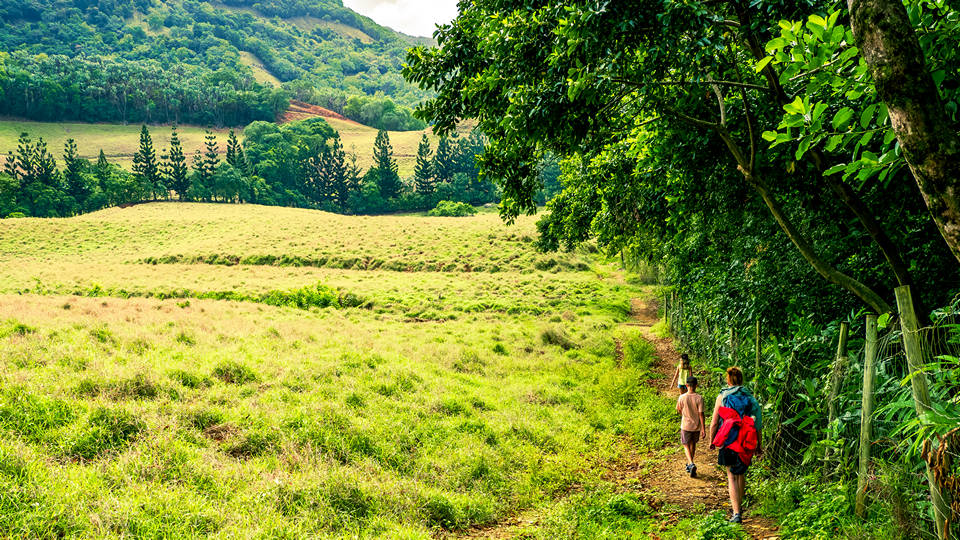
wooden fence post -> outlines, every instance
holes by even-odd
[[[736,332],[734,327],[729,328],[729,347],[730,353],[731,365],[736,366],[738,363],[738,346]]]
[[[755,366],[753,380],[757,381],[760,372],[761,364],[761,351],[760,328],[760,321],[757,317],[755,325]]]
[[[931,409],[931,405],[926,376],[922,370],[924,362],[922,345],[919,333],[919,325],[909,285],[896,287],[895,291],[900,320],[903,342],[910,374],[911,385],[916,413],[920,416]],[[926,470],[936,526],[938,538],[947,538],[950,532],[946,530],[946,517],[950,515],[951,510],[935,480],[933,472],[927,462]]]
[[[856,514],[862,518],[866,516],[866,492],[871,454],[872,430],[872,418],[874,407],[874,396],[875,364],[878,344],[877,327],[877,315],[869,313],[866,317],[866,336],[864,362],[864,369],[862,393],[861,424],[859,448],[859,461],[858,484],[856,498]]]
[[[842,322],[840,328],[837,352],[832,368],[828,391],[828,430],[831,429],[836,417],[836,400],[839,392],[839,388],[846,368],[847,358],[847,345],[849,329],[849,322]],[[825,464],[829,464],[832,456],[832,448],[828,447],[825,452],[824,457]]]

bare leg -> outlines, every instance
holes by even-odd
[[[728,489],[733,513],[737,514],[741,513],[741,498],[740,483],[742,479],[742,475],[734,475],[728,468],[727,472],[728,480]]]
[[[694,445],[690,444],[684,444],[683,446],[685,454],[687,459],[687,463],[693,463],[695,449]]]
[[[743,475],[734,475],[737,481],[738,493],[739,497],[738,498],[741,504],[744,499],[745,493],[745,474]]]
[[[689,445],[689,447],[688,451],[690,463],[695,463],[694,459],[696,453],[697,443],[693,443]]]

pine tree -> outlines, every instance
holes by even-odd
[[[219,151],[218,145],[215,134],[209,131],[207,131],[205,136],[203,162],[205,179],[209,179],[213,177],[220,162]]]
[[[140,145],[138,151],[134,156],[133,161],[133,171],[142,185],[148,186],[152,193],[154,199],[167,192],[163,185],[155,149],[154,149],[151,136],[146,125],[143,124],[140,135]]]
[[[417,159],[414,172],[414,176],[417,192],[426,195],[432,194],[435,188],[432,169],[430,143],[428,138],[425,133],[422,137],[418,147]]]
[[[437,183],[447,183],[451,182],[456,171],[455,154],[455,149],[448,138],[444,137],[439,140],[437,149],[433,159],[432,170],[433,176]]]
[[[166,177],[168,187],[177,192],[179,200],[185,200],[190,186],[190,180],[186,160],[178,134],[176,125],[173,125],[171,135],[169,151],[164,157],[164,174]]]
[[[13,172],[12,176],[19,179],[23,188],[28,187],[36,181],[36,176],[34,164],[34,146],[31,140],[26,133],[22,133],[18,140],[18,145],[16,153],[16,157],[12,162],[10,168]]]
[[[233,129],[229,131],[226,155],[226,161],[238,171],[245,175],[247,174],[247,165],[242,146],[239,142]]]
[[[374,150],[374,159],[377,183],[381,196],[385,199],[392,199],[398,197],[403,186],[398,173],[398,167],[393,157],[393,152],[387,131],[382,129],[378,133],[375,141]]]
[[[90,186],[86,180],[85,173],[89,163],[79,157],[77,147],[75,140],[71,138],[66,141],[63,158],[65,163],[64,178],[66,192],[73,200],[75,204],[74,211],[83,211],[86,207],[86,203],[91,191]]]
[[[339,133],[335,132],[328,150],[324,153],[323,166],[325,177],[325,191],[341,211],[347,208],[350,193],[355,190],[359,180],[359,170],[349,158],[343,148]]]

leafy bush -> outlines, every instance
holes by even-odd
[[[648,341],[637,332],[636,334],[625,336],[623,342],[624,361],[626,365],[643,370],[647,370],[653,364],[656,359],[656,350],[653,344]]]
[[[465,203],[445,200],[437,203],[436,207],[428,212],[428,216],[441,217],[464,217],[476,214],[477,210],[472,205]]]
[[[552,326],[546,328],[541,331],[540,335],[542,343],[546,345],[553,345],[558,346],[565,350],[575,349],[579,347],[579,345],[573,341],[563,329],[557,326]]]

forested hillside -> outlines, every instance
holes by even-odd
[[[31,2],[0,2],[0,114],[45,121],[126,122],[174,122],[224,126],[242,126],[257,119],[271,121],[286,108],[291,97],[324,106],[371,126],[392,130],[421,129],[426,125],[413,117],[409,108],[427,94],[404,81],[399,72],[406,49],[417,40],[394,32],[342,6],[339,0],[253,2],[237,0],[222,3],[187,0],[142,0],[130,2],[38,0]]]

